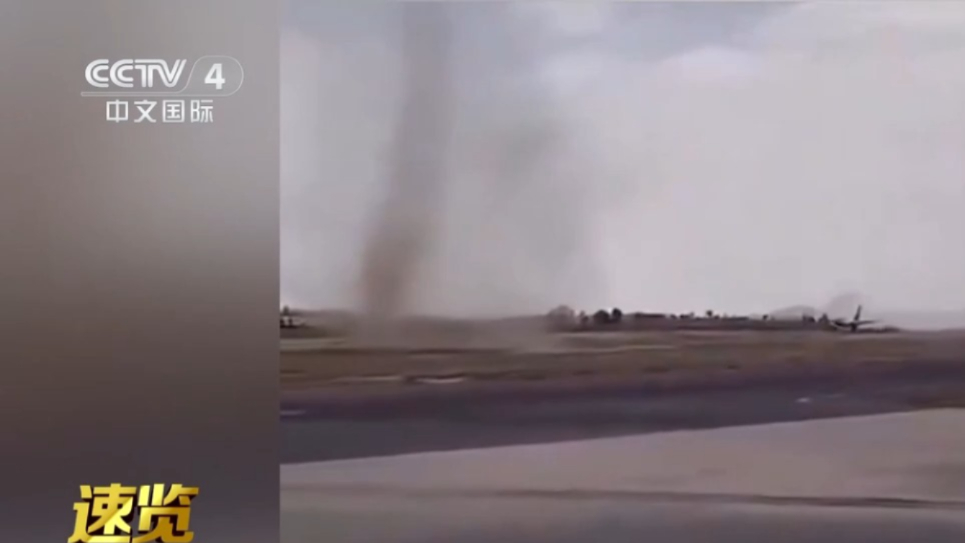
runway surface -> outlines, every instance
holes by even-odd
[[[965,540],[965,416],[961,410],[920,411],[941,406],[965,406],[965,371],[959,366],[921,364],[894,371],[861,374],[775,377],[737,384],[705,384],[672,390],[631,382],[556,385],[379,387],[366,394],[338,391],[286,393],[282,403],[282,539],[283,543],[345,542],[532,543],[635,542],[643,541],[736,542],[751,541],[881,543],[917,541],[959,543]]]
[[[343,499],[340,504],[305,508],[286,506],[283,499],[281,538],[283,543],[345,542],[416,543],[583,543],[591,542],[636,543],[643,541],[702,543],[744,543],[754,541],[772,541],[786,543],[960,543],[965,535],[965,525],[960,514],[941,512],[803,508],[777,508],[747,505],[710,506],[669,504],[640,504],[606,500],[584,501],[518,499],[504,498],[476,501],[470,504],[453,500],[421,501],[412,503]]]
[[[540,444],[296,464],[281,467],[282,540],[286,543],[369,541],[400,542],[635,542],[643,540],[678,541],[898,542],[902,541],[961,542],[965,533],[965,410],[947,410],[806,421]]]
[[[894,412],[945,406],[965,406],[965,364],[922,364],[879,373],[782,377],[777,376],[748,383],[723,385],[707,384],[669,391],[649,385],[627,382],[546,386],[525,384],[478,388],[456,385],[394,386],[378,388],[386,392],[359,395],[335,391],[284,393],[282,403],[282,463],[292,463],[434,451],[608,437],[694,428],[707,428]]]

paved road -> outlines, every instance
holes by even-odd
[[[635,542],[644,540],[705,542],[782,541],[792,542],[903,542],[958,543],[965,538],[965,417],[962,410],[940,410],[912,413],[830,419],[555,443],[286,465],[281,469],[282,541],[286,543],[370,541],[399,542]]]
[[[707,428],[902,411],[946,405],[965,405],[965,365],[925,364],[877,373],[842,375],[823,374],[768,379],[738,386],[701,385],[670,393],[644,384],[633,383],[548,387],[531,385],[521,388],[501,385],[493,390],[448,385],[400,388],[402,392],[370,397],[323,394],[288,394],[282,402],[282,462],[291,463],[518,444],[549,442],[647,433],[688,428]]]
[[[616,500],[540,500],[504,497],[466,502],[455,500],[418,501],[410,504],[382,500],[322,499],[312,507],[303,507],[283,497],[281,539],[283,543],[346,542],[418,543],[638,543],[642,541],[704,543],[744,543],[754,541],[792,543],[960,543],[965,537],[965,516],[960,512],[931,512],[878,509],[783,507],[728,505],[643,504]]]
[[[649,385],[628,383],[581,386],[466,388],[460,385],[400,389],[375,396],[304,393],[286,395],[282,407],[282,542],[287,543],[329,542],[554,543],[667,541],[710,542],[756,541],[878,543],[917,541],[961,543],[965,532],[965,420],[926,412],[878,421],[837,417],[913,410],[945,404],[961,404],[965,396],[965,367],[920,365],[910,370],[861,375],[817,375],[765,380],[739,386],[702,385],[667,393]],[[731,427],[778,421],[808,421],[774,425]],[[687,428],[718,428],[705,431],[654,433]]]

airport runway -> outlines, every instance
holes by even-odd
[[[901,542],[960,543],[965,533],[965,411],[949,410],[806,421],[564,442],[285,465],[281,469],[282,541],[286,543],[370,541],[391,542],[564,542],[604,541],[614,543],[647,541],[728,542],[760,541],[811,542]]]
[[[742,543],[748,541],[882,543],[919,541],[957,543],[965,540],[965,420],[962,410],[905,412],[946,405],[965,406],[965,369],[961,366],[923,364],[910,370],[874,374],[777,378],[736,386],[707,385],[669,391],[632,383],[534,387],[501,385],[493,389],[453,386],[380,388],[379,394],[301,392],[286,394],[282,404],[281,529],[283,543],[340,542],[429,543],[557,543],[667,541]]]
[[[291,506],[283,496],[281,543],[373,543],[635,543],[648,542],[725,543],[770,542],[793,543],[961,543],[965,534],[965,524],[960,513],[862,509],[780,508],[746,505],[713,506],[670,504],[643,504],[604,500],[586,501],[497,498],[469,503],[449,500],[423,501],[412,503],[342,499],[337,506],[331,498],[313,507]]]
[[[288,393],[282,396],[282,462],[292,463],[434,451],[597,438],[693,428],[709,428],[904,411],[943,406],[965,406],[965,364],[921,364],[883,373],[859,375],[820,375],[768,379],[737,385],[704,385],[668,391],[647,385],[623,382],[588,385],[544,386],[503,384],[491,389],[447,385],[379,388],[385,393],[357,395],[334,391]]]

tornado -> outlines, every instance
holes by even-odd
[[[362,257],[361,292],[363,315],[370,322],[386,322],[400,317],[410,310],[420,266],[430,257],[434,242],[433,234],[442,213],[449,136],[453,103],[451,55],[452,24],[448,7],[441,3],[418,3],[401,4],[402,97],[394,133],[385,196],[373,219]]]

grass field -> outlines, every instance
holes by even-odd
[[[802,371],[832,371],[838,368],[852,369],[883,364],[912,364],[917,361],[965,363],[965,332],[927,332],[884,334],[841,334],[802,332],[616,332],[530,336],[527,341],[507,341],[501,346],[471,348],[448,341],[420,341],[420,347],[398,348],[377,348],[354,344],[345,338],[282,340],[281,379],[283,388],[294,389],[334,386],[367,382],[380,385],[419,382],[435,379],[478,381],[512,381],[639,378],[672,381],[697,376],[759,374]]]

